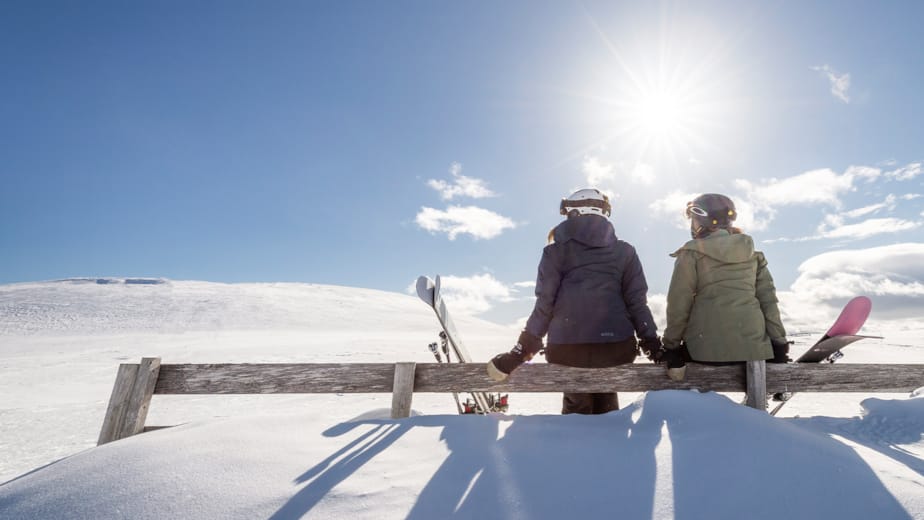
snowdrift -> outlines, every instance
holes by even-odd
[[[895,401],[870,400],[865,418],[816,420],[781,420],[737,404],[718,394],[677,391],[648,392],[628,408],[602,416],[421,416],[391,421],[383,410],[331,425],[321,414],[253,416],[201,422],[141,435],[82,452],[0,486],[0,516],[7,519],[60,518],[404,518],[422,519],[445,518],[778,518],[924,518],[923,465],[919,450],[924,419],[924,398]],[[878,457],[877,471],[860,454],[870,450]]]

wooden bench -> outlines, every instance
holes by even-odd
[[[450,364],[430,363],[270,364],[161,364],[159,358],[143,358],[139,364],[121,364],[119,368],[98,442],[102,444],[143,432],[148,410],[153,394],[245,394],[392,393],[392,418],[409,417],[413,393],[488,392],[636,392],[667,389],[695,389],[720,392],[747,392],[749,406],[766,411],[768,394],[784,392],[864,392],[903,393],[924,386],[924,364],[766,364],[762,361],[749,362],[744,366],[709,366],[688,363],[685,381],[676,382],[667,378],[663,367],[650,364],[633,364],[610,368],[585,369],[540,363],[523,365],[504,382],[498,383],[487,377],[484,363]]]

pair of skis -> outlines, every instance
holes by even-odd
[[[437,274],[435,281],[425,276],[421,276],[417,279],[416,290],[419,298],[433,309],[443,329],[439,333],[440,343],[430,343],[429,348],[439,363],[451,363],[453,355],[458,363],[468,363],[472,362],[470,355],[461,340],[440,293],[441,280]],[[453,393],[459,414],[469,414],[473,413],[482,414],[493,412],[505,412],[508,407],[508,396],[483,392],[470,392],[470,397],[464,403],[460,401],[458,393]]]
[[[871,310],[871,300],[864,296],[859,296],[850,300],[842,310],[836,321],[818,341],[794,362],[799,363],[819,363],[824,362],[833,363],[843,356],[841,349],[857,341],[868,338],[881,339],[881,337],[873,336],[857,335],[867,319]],[[780,403],[770,411],[770,415],[775,415],[794,394],[786,392],[773,395],[773,400]]]

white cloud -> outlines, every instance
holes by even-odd
[[[882,202],[839,213],[827,214],[814,235],[798,238],[782,238],[764,241],[768,243],[777,242],[801,242],[824,239],[835,239],[858,240],[877,235],[900,232],[920,227],[924,222],[907,220],[895,218],[872,218],[861,222],[847,223],[848,220],[853,220],[885,210],[890,212],[895,209],[898,198],[893,194],[889,194]]]
[[[520,288],[533,288],[537,285],[535,281],[523,281],[521,282],[517,282],[513,284],[515,287]]]
[[[842,196],[857,190],[857,184],[862,181],[871,182],[884,176],[881,169],[867,166],[850,166],[841,174],[827,168],[808,171],[791,177],[765,179],[758,181],[737,178],[734,183],[736,193],[727,193],[735,203],[739,215],[736,225],[747,231],[759,231],[767,229],[781,208],[789,206],[801,206],[810,207],[827,206],[838,211],[842,206]],[[895,231],[891,229],[877,231],[873,228],[878,224],[896,226],[900,230],[918,227],[917,223],[893,219],[867,222],[844,227],[844,220],[857,218],[885,210],[893,210],[898,197],[890,194],[883,202],[848,211],[827,216],[817,236],[794,239],[785,238],[766,242],[811,240],[822,238],[857,238]],[[673,221],[676,227],[685,229],[689,225],[683,214],[686,202],[699,195],[686,193],[677,190],[649,205],[655,214]],[[895,171],[915,172],[913,164]],[[900,197],[905,200],[911,200],[919,195],[911,194]],[[823,231],[827,236],[820,236]]]
[[[848,73],[841,74],[827,64],[825,65],[812,67],[813,70],[823,73],[829,81],[830,85],[831,93],[840,100],[845,103],[849,103],[848,91],[851,83],[850,74]]]
[[[859,178],[864,179],[868,182],[874,181],[882,175],[882,171],[880,168],[865,166],[855,166],[851,165],[847,169],[844,173],[852,178]]]
[[[655,169],[652,165],[642,162],[637,162],[630,167],[621,163],[617,165],[603,162],[598,156],[585,156],[581,167],[588,186],[596,187],[601,189],[614,187],[626,179],[639,184],[651,185],[656,179]]]
[[[840,309],[849,299],[859,295],[869,296],[874,304],[870,322],[890,322],[894,325],[882,323],[881,327],[890,330],[910,320],[916,322],[919,329],[919,318],[924,312],[924,243],[903,243],[873,248],[832,251],[808,259],[798,267],[799,276],[788,291],[777,291],[784,324],[790,333],[805,330],[824,332],[824,328],[832,323]]]
[[[920,175],[924,170],[924,164],[919,162],[915,163],[912,163],[889,172],[886,175],[890,178],[901,181],[911,180]]]
[[[649,207],[655,215],[670,221],[679,229],[689,229],[690,225],[685,215],[685,211],[687,203],[699,195],[699,193],[689,193],[678,191],[672,191],[666,196],[651,203]]]
[[[914,193],[909,193],[901,196],[902,200],[913,200],[921,197],[923,195]]]
[[[495,196],[495,194],[488,188],[483,180],[465,176],[461,174],[462,166],[460,163],[456,162],[450,166],[450,172],[453,178],[450,182],[442,180],[431,179],[427,181],[428,186],[439,192],[440,196],[443,200],[450,200],[456,197],[482,198]]]
[[[666,303],[667,297],[665,293],[649,293],[647,296],[648,305],[654,318],[659,331],[662,333],[666,327]]]
[[[422,207],[415,220],[418,226],[432,233],[446,233],[449,239],[454,240],[459,234],[469,234],[476,239],[489,239],[498,236],[506,229],[513,229],[517,225],[510,219],[486,209],[473,206],[450,206],[445,211],[427,207]]]
[[[468,277],[454,276],[450,275],[441,277],[441,292],[454,313],[473,315],[481,314],[492,309],[496,303],[510,302],[514,300],[509,287],[495,278],[490,274],[485,273]]]
[[[896,196],[890,193],[883,202],[866,206],[845,212],[843,215],[849,218],[858,218],[865,215],[878,212],[883,209],[894,210],[896,205]]]
[[[615,181],[615,165],[603,163],[598,157],[590,156],[586,156],[583,161],[582,166],[582,171],[587,181],[588,186],[598,187],[609,184]]]
[[[760,230],[765,229],[774,219],[779,208],[785,206],[812,206],[825,205],[838,209],[842,206],[841,195],[856,190],[855,185],[858,180],[872,181],[881,175],[881,169],[862,166],[849,166],[843,174],[839,174],[830,169],[811,170],[798,175],[781,179],[774,178],[757,183],[744,179],[735,180],[735,186],[745,194],[738,213],[746,216],[745,205],[749,204],[753,221],[751,229]]]
[[[909,298],[917,299],[918,314],[924,306],[924,243],[903,243],[866,249],[833,251],[810,258],[798,266],[799,276],[792,286],[794,292],[811,296],[817,300],[840,300],[862,294],[903,300]]]
[[[796,238],[782,238],[772,239],[761,241],[765,243],[792,242],[802,242],[826,239],[853,240],[859,240],[878,235],[902,232],[921,227],[924,222],[892,218],[882,218],[870,219],[862,222],[850,224],[844,224],[841,218],[836,215],[829,215],[819,227],[818,231],[815,235]]]
[[[835,226],[829,228],[823,224],[819,230],[819,234],[808,239],[846,239],[857,240],[867,238],[875,235],[893,233],[914,229],[921,226],[922,222],[916,222],[893,218],[876,218],[853,224],[844,224]]]
[[[649,164],[638,162],[633,169],[630,177],[634,181],[641,184],[650,185],[654,182],[656,177],[654,167]]]
[[[771,207],[786,205],[814,205],[821,204],[839,207],[840,203],[839,195],[852,189],[854,176],[848,173],[840,175],[829,169],[820,169],[810,171],[791,177],[780,179],[773,178],[763,184],[757,184],[745,179],[739,179],[735,181],[736,186],[745,192],[754,203]]]

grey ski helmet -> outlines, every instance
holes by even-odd
[[[724,229],[729,228],[737,217],[737,213],[733,201],[725,195],[709,193],[697,197],[692,201],[687,203],[686,216],[691,219],[691,237],[700,238],[717,229]]]
[[[560,209],[560,214],[569,217],[583,215],[597,215],[607,217],[611,215],[611,207],[608,196],[604,194],[599,190],[595,188],[584,188],[576,191],[566,198],[561,200]]]

